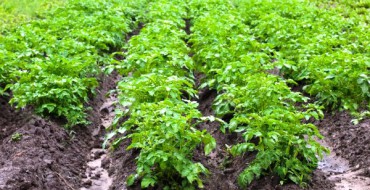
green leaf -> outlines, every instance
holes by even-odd
[[[137,175],[136,174],[132,174],[128,176],[126,182],[128,186],[132,186],[137,178]]]
[[[141,187],[144,188],[146,188],[150,186],[154,186],[156,182],[156,181],[155,179],[151,177],[146,176],[142,179],[141,183]]]
[[[216,143],[215,139],[212,138],[210,142],[206,144],[204,149],[205,153],[205,155],[209,155],[216,147]]]

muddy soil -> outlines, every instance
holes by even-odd
[[[370,177],[369,173],[370,163],[370,119],[365,120],[354,126],[351,121],[352,117],[346,112],[338,112],[334,114],[326,113],[325,119],[315,124],[320,127],[321,132],[325,137],[322,143],[331,149],[331,153],[324,158],[319,167],[322,172],[324,172],[326,177],[331,181],[335,183],[334,189],[341,190],[370,190]]]
[[[114,83],[108,78],[102,77],[100,82],[101,86],[98,90],[98,96],[91,100],[90,105],[92,109],[89,114],[89,119],[92,124],[85,127],[75,127],[72,131],[68,131],[63,128],[61,120],[53,119],[44,119],[37,116],[33,115],[30,109],[16,111],[7,103],[9,99],[5,97],[0,97],[1,108],[0,115],[0,190],[37,189],[80,189],[84,184],[82,179],[86,177],[86,170],[91,148],[101,148],[102,138],[101,132],[96,133],[96,129],[101,125],[99,108],[103,103],[104,95]]]

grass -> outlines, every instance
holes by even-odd
[[[0,23],[2,23],[0,26],[0,31],[2,31],[7,28],[11,27],[34,18],[40,13],[53,7],[63,4],[65,0],[0,0]]]

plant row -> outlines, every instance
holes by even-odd
[[[87,124],[85,103],[98,85],[97,77],[101,72],[101,66],[112,61],[109,53],[122,47],[125,39],[125,35],[135,27],[132,17],[136,14],[138,5],[131,6],[127,3],[115,0],[103,0],[93,1],[80,0],[66,2],[65,6],[47,11],[42,17],[21,25],[11,30],[4,32],[0,39],[0,83],[6,90],[10,89],[12,94],[11,102],[18,108],[23,108],[29,105],[33,107],[38,114],[45,115],[51,115],[67,119],[67,126],[82,124]]]
[[[288,84],[294,82],[268,72],[274,68],[273,59],[273,51],[267,43],[260,42],[252,29],[248,26],[246,21],[234,4],[229,1],[201,0],[192,0],[190,7],[192,11],[193,25],[191,29],[192,33],[189,41],[192,45],[195,61],[198,69],[206,75],[201,86],[216,89],[219,94],[216,98],[213,105],[215,113],[218,117],[231,118],[222,129],[223,132],[234,132],[242,135],[244,142],[232,146],[230,151],[234,155],[241,155],[256,152],[255,159],[247,165],[245,169],[240,175],[238,179],[239,184],[243,187],[247,186],[253,179],[258,178],[262,175],[272,173],[278,175],[282,184],[289,180],[301,185],[304,185],[310,177],[312,171],[317,168],[318,157],[325,149],[314,139],[317,137],[322,138],[314,124],[307,124],[302,121],[313,117],[317,120],[323,115],[316,105],[304,103],[308,100],[298,92],[292,92]],[[300,109],[296,107],[297,103],[303,104]]]
[[[287,78],[291,78],[304,84],[303,90],[316,98],[318,103],[332,109],[344,109],[355,112],[370,100],[370,76],[368,72],[370,65],[370,36],[366,33],[370,30],[366,7],[370,4],[365,2],[333,1],[312,3],[308,1],[302,1],[290,0],[283,4],[278,1],[255,0],[246,2],[235,0],[240,15],[245,18],[244,23],[250,25],[251,31],[259,42],[268,44],[274,55],[275,65],[281,69],[281,74]]]
[[[178,0],[171,1],[161,0],[149,1],[146,10],[138,18],[145,23],[138,35],[132,37],[129,41],[124,61],[115,67],[125,76],[118,84],[117,90],[120,108],[116,110],[116,116],[111,133],[106,137],[107,141],[112,138],[111,145],[116,146],[125,139],[131,139],[130,144],[127,149],[134,149],[139,151],[136,161],[136,172],[127,178],[127,184],[131,185],[141,180],[141,187],[157,186],[166,189],[192,189],[196,186],[202,188],[201,175],[209,172],[201,163],[192,161],[194,150],[202,145],[206,154],[210,153],[216,144],[212,136],[205,131],[200,131],[195,128],[198,123],[211,118],[202,117],[196,102],[190,101],[198,94],[194,89],[194,79],[193,75],[194,63],[189,56],[190,50],[185,41],[187,37],[184,18],[188,17],[186,1]]]

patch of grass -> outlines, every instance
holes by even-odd
[[[37,16],[37,14],[41,13],[46,10],[50,9],[50,8],[62,5],[65,1],[66,0],[0,0],[0,23],[4,23],[0,26],[0,31],[1,31],[9,27],[14,26],[21,23],[31,19]]]

